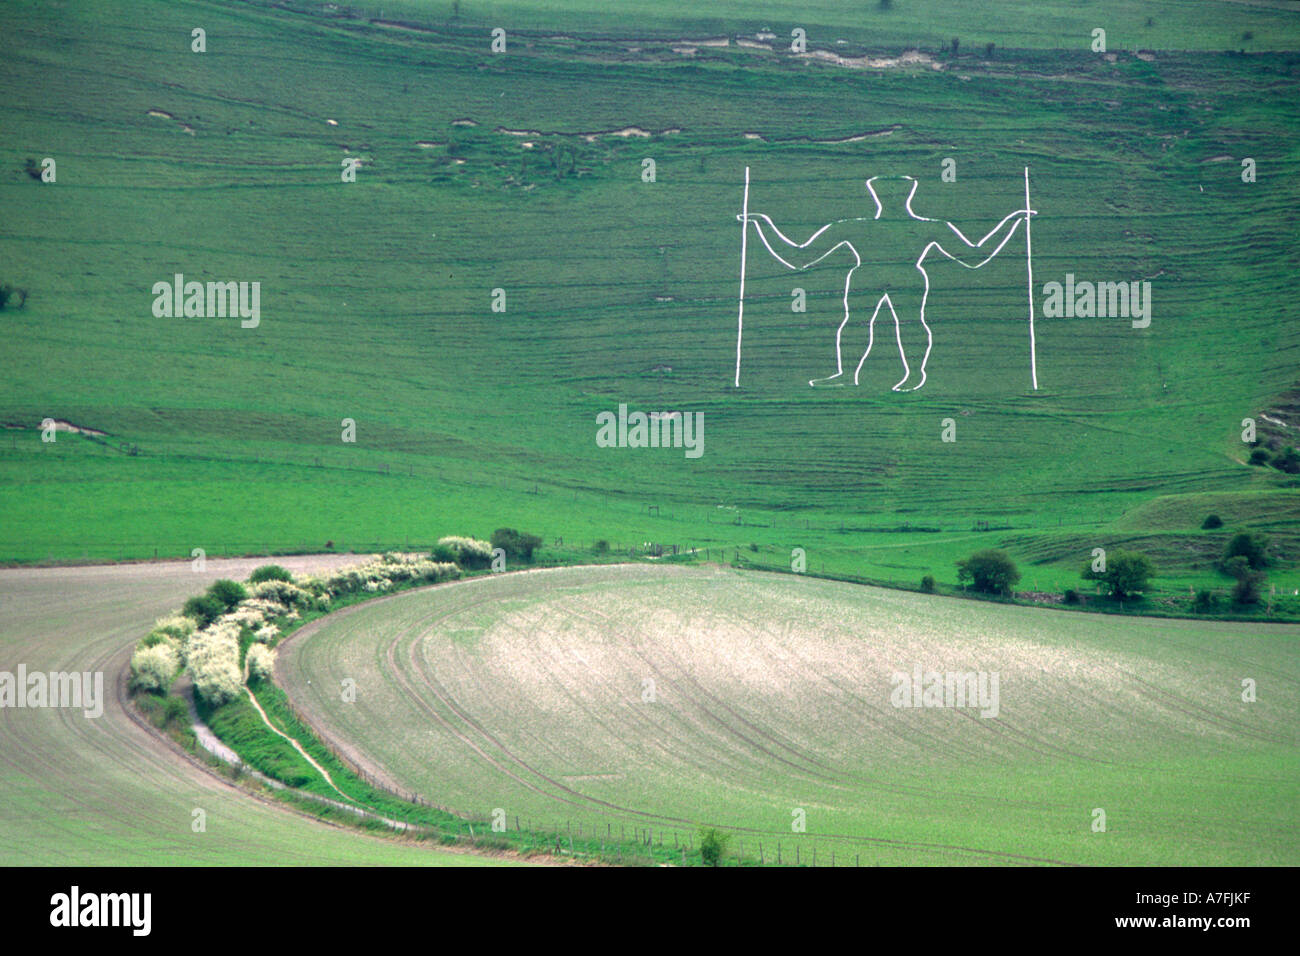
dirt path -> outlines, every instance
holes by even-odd
[[[244,687],[246,692],[254,707],[267,727],[276,734],[290,743],[295,749],[321,776],[330,787],[346,800],[352,801],[334,782],[330,774],[316,761],[309,755],[298,741],[281,731],[271,722],[251,689]]]

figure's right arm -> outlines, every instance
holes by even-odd
[[[747,220],[754,225],[760,240],[772,256],[792,270],[806,269],[825,258],[842,246],[846,246],[856,255],[851,244],[838,236],[840,231],[832,228],[847,220],[834,222],[824,226],[802,243],[793,240],[780,231],[766,214],[750,213]],[[745,219],[741,214],[736,219]],[[779,243],[774,249],[774,242]]]

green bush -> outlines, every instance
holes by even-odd
[[[1070,588],[1064,589],[1063,598],[1065,604],[1080,604],[1080,596],[1077,590]]]
[[[604,539],[598,539],[594,545],[594,549],[597,554],[605,554],[609,552],[610,546],[608,541]]]
[[[718,866],[725,857],[731,836],[716,828],[706,828],[702,827],[699,832],[699,841],[702,860],[706,866]]]
[[[538,536],[531,534],[523,533],[511,528],[499,528],[491,535],[491,544],[494,549],[499,548],[503,550],[508,559],[530,563],[533,559],[534,551],[542,546],[542,539]]]
[[[1249,463],[1253,465],[1266,465],[1270,460],[1270,454],[1265,448],[1256,448],[1251,453],[1249,457]]]
[[[1211,514],[1206,517],[1201,526],[1202,529],[1208,530],[1220,528],[1223,523],[1221,518],[1216,514]]]
[[[967,559],[956,562],[958,569],[958,578],[961,583],[971,582],[975,590],[987,593],[1009,594],[1021,576],[1013,560],[1003,551],[996,549],[984,549],[973,554]]]
[[[933,575],[927,574],[922,577],[921,582],[921,590],[926,593],[934,593],[936,590],[936,581]]]
[[[1200,589],[1196,594],[1192,606],[1193,610],[1198,613],[1206,613],[1215,609],[1218,605],[1219,599],[1217,594],[1207,589]]]
[[[208,594],[192,597],[186,601],[181,611],[185,616],[195,619],[201,627],[206,627],[225,612],[226,608],[222,602]]]
[[[207,595],[221,603],[225,611],[233,610],[239,603],[249,597],[246,590],[240,583],[227,579],[218,579],[208,588]]]
[[[189,709],[184,699],[176,696],[168,696],[164,701],[162,713],[162,729],[171,729],[175,727],[189,727],[191,723]]]
[[[137,705],[153,726],[166,731],[181,729],[189,732],[190,720],[188,707],[184,699],[176,696],[158,696],[154,694],[143,694],[135,698]]]
[[[272,564],[262,566],[254,570],[248,578],[249,584],[256,584],[272,580],[293,583],[293,575],[282,566]]]
[[[1288,446],[1281,454],[1274,458],[1272,463],[1274,467],[1288,474],[1300,474],[1300,454],[1295,447]]]

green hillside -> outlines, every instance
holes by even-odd
[[[1,8],[0,279],[30,291],[26,305],[1,311],[0,561],[102,559],[425,544],[444,533],[520,526],[584,549],[599,538],[623,548],[649,542],[744,550],[753,562],[787,567],[792,547],[806,548],[812,569],[914,584],[926,570],[952,585],[955,560],[982,546],[1008,546],[1034,590],[1073,586],[1092,547],[1136,546],[1155,555],[1168,593],[1230,583],[1210,567],[1232,530],[1249,526],[1273,534],[1280,591],[1300,587],[1296,477],[1247,463],[1241,419],[1281,413],[1297,380],[1296,263],[1300,24],[1292,4],[998,4],[964,13],[945,3],[759,5],[709,20],[688,4],[475,4],[382,4],[386,25],[318,6],[130,1],[111,5],[8,3]],[[927,318],[935,337],[924,389],[892,393],[901,365],[883,319],[858,388],[808,388],[827,369],[848,259],[792,274],[750,237],[742,389],[733,388],[744,168],[751,169],[750,205],[802,240],[830,220],[872,214],[867,176],[916,176],[915,210],[981,236],[1024,203],[1023,167],[1030,166],[1039,390],[1030,388],[1024,230],[984,269],[934,264]],[[1151,326],[1136,330],[1126,318],[1044,318],[1042,285],[1069,275],[1088,281],[1151,281]],[[242,329],[238,318],[155,318],[153,285],[178,273],[200,281],[260,281],[260,325]],[[619,407],[704,413],[704,452],[596,447],[596,415]],[[811,50],[896,59],[907,45],[921,51],[898,65],[858,68],[784,52],[803,17]],[[40,441],[45,417],[105,432]],[[38,183],[22,165],[54,157],[58,182]],[[1088,49],[1093,26],[1108,30],[1109,55]],[[505,54],[488,49],[493,26],[508,30]],[[807,290],[807,313],[789,311],[793,287]],[[340,181],[346,157],[361,159],[355,182]],[[1199,530],[1210,509],[1226,519],[1220,531]],[[193,28],[206,30],[206,53],[190,52]],[[878,262],[903,257],[882,234]],[[1244,157],[1257,161],[1258,181],[1242,182]],[[356,421],[356,443],[340,441],[344,418]],[[943,159],[955,159],[956,182],[941,180]],[[754,44],[694,45],[712,35]],[[505,290],[506,311],[492,312],[493,289]]]

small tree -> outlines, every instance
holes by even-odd
[[[1267,551],[1270,542],[1268,536],[1262,533],[1239,532],[1230,539],[1222,555],[1222,566],[1225,571],[1232,574],[1228,569],[1229,561],[1238,556],[1244,557],[1251,568],[1257,570],[1263,569],[1268,563]]]
[[[1202,589],[1197,592],[1193,601],[1193,610],[1198,613],[1206,613],[1212,611],[1217,607],[1219,599],[1217,594],[1207,589]]]
[[[1105,572],[1094,571],[1091,564],[1086,564],[1082,573],[1083,579],[1099,581],[1110,595],[1120,600],[1145,591],[1151,578],[1155,575],[1155,565],[1142,553],[1125,551],[1115,551],[1107,556]]]
[[[1021,576],[1014,562],[1005,552],[997,549],[985,549],[975,553],[967,559],[956,562],[958,569],[958,578],[963,584],[970,580],[975,590],[987,593],[1009,594]]]
[[[5,309],[12,301],[16,308],[22,308],[25,304],[27,297],[27,290],[16,287],[8,283],[2,283],[0,286],[0,310]]]
[[[1236,578],[1237,582],[1232,589],[1232,599],[1235,604],[1242,605],[1257,604],[1260,599],[1260,589],[1266,578],[1264,572],[1251,567],[1248,557],[1238,554],[1227,560],[1223,566],[1225,572]]]
[[[716,828],[708,828],[702,827],[699,832],[699,840],[702,859],[705,865],[714,867],[718,866],[725,857],[730,841],[730,835]]]
[[[921,578],[921,590],[926,593],[934,593],[936,590],[936,581],[933,575],[927,574]]]
[[[1262,466],[1269,463],[1271,456],[1268,450],[1264,448],[1255,448],[1251,453],[1249,457],[1249,463],[1252,465]]]
[[[1203,521],[1201,528],[1207,530],[1216,529],[1222,527],[1223,522],[1219,515],[1215,514],[1210,514]]]
[[[254,570],[249,577],[249,583],[255,584],[273,580],[293,583],[292,574],[282,566],[272,564],[262,566]]]

